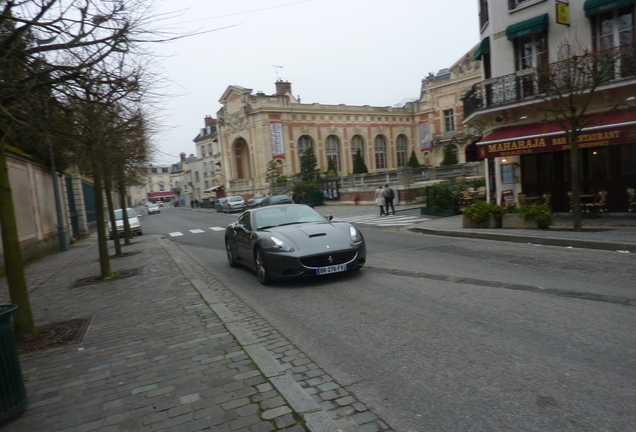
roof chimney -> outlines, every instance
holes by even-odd
[[[291,94],[291,83],[287,81],[278,80],[277,82],[276,80],[276,94],[278,95],[282,95]]]
[[[205,124],[205,127],[216,125],[216,119],[215,119],[208,115],[209,116],[205,116],[204,120]]]
[[[185,162],[186,160],[186,153],[182,152],[181,154],[180,152],[180,158],[181,162]]]

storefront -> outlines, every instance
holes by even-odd
[[[173,192],[169,191],[161,191],[159,192],[148,192],[147,195],[149,201],[154,202],[159,200],[164,202],[164,203],[173,201],[174,196]]]
[[[548,122],[499,129],[484,137],[478,144],[478,158],[494,159],[494,163],[488,164],[496,173],[491,178],[497,182],[496,195],[499,203],[505,195],[522,193],[528,196],[541,196],[547,193],[551,195],[551,203],[555,212],[568,212],[570,206],[567,193],[571,190],[570,171],[570,142],[560,124]],[[579,136],[580,195],[593,195],[602,190],[608,191],[608,207],[610,212],[626,212],[628,206],[627,187],[636,188],[636,111],[616,111],[582,129]],[[587,117],[584,122],[592,121],[593,117]]]

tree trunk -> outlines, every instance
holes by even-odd
[[[24,340],[32,338],[37,335],[30,304],[27,284],[25,279],[19,242],[19,238],[11,187],[9,178],[8,167],[4,144],[0,142],[0,225],[4,255],[5,267],[11,303],[19,306],[13,315],[14,331],[17,340]]]
[[[114,205],[111,192],[112,188],[112,182],[108,176],[104,176],[104,188],[106,196],[109,216],[111,223],[111,227],[113,234],[113,239],[115,247],[115,255],[119,257],[122,253],[122,251],[115,218],[114,211]]]
[[[573,218],[573,227],[574,231],[582,231],[582,215],[580,201],[580,179],[579,160],[578,137],[578,132],[576,127],[572,126],[570,130],[570,143],[571,147],[570,151],[571,163],[572,210]]]
[[[121,178],[118,182],[118,186],[120,201],[120,206],[123,210],[127,208],[126,202],[125,185]],[[130,227],[130,223],[127,216],[124,219],[124,229],[126,234],[125,239],[125,244],[130,246],[132,236],[132,232]]]
[[[102,179],[101,168],[96,160],[96,156],[93,149],[92,156],[92,162],[94,181],[96,208],[96,219],[98,239],[99,257],[100,263],[101,277],[104,278],[111,276],[111,271],[108,250],[108,246],[106,238],[106,228],[104,214],[103,183]],[[113,233],[114,236],[118,235],[116,229]]]

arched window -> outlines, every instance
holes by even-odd
[[[364,142],[363,138],[359,135],[352,136],[351,143],[352,166],[353,165],[355,164],[355,159],[358,151],[359,149],[362,159],[364,159],[364,153],[365,155],[364,146]]]
[[[407,160],[407,139],[405,135],[398,135],[396,142],[396,155],[397,167],[402,167],[406,166]]]
[[[374,145],[375,159],[375,166],[376,170],[379,169],[387,169],[386,154],[386,149],[387,145],[386,138],[382,135],[378,135],[375,139]]]
[[[299,137],[297,147],[299,156],[301,156],[306,149],[313,146],[313,141],[311,137],[307,135],[303,135]]]
[[[334,135],[329,135],[326,140],[325,144],[326,150],[327,163],[327,167],[329,167],[331,162],[336,172],[341,172],[340,153],[340,142],[338,138]]]

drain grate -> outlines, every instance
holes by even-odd
[[[94,316],[85,318],[79,318],[61,322],[49,324],[38,327],[39,337],[28,341],[22,342],[18,344],[18,352],[21,354],[37,352],[56,347],[80,343],[82,340]]]
[[[72,289],[91,285],[107,283],[108,282],[118,280],[125,278],[136,276],[141,274],[141,269],[137,268],[124,270],[119,271],[119,276],[111,279],[105,280],[100,276],[92,276],[76,280],[69,288]]]

